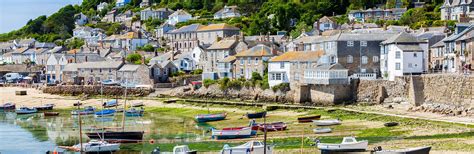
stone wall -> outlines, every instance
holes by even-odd
[[[437,75],[439,76],[431,75],[427,75],[422,77],[423,81],[424,97],[424,103],[437,103],[450,105],[457,106],[467,106],[474,107],[474,76],[449,75]]]
[[[310,91],[310,95],[312,104],[321,105],[330,105],[341,104],[348,101],[351,101],[353,97],[352,93],[352,89],[351,85],[312,85]]]
[[[198,74],[200,75],[189,75],[174,77],[172,77],[169,79],[171,83],[172,83],[176,86],[184,86],[190,84],[191,84],[192,81],[202,81],[202,75]]]
[[[63,86],[55,86],[43,87],[42,89],[44,93],[47,93],[61,95],[70,95],[74,96],[81,95],[100,95],[101,93],[101,87],[99,86],[91,86],[71,85],[67,85]],[[103,90],[103,95],[112,96],[124,96],[125,89],[123,87],[115,86],[104,86],[102,90]],[[154,89],[142,88],[129,88],[127,91],[127,95],[130,96],[147,96],[154,91]]]
[[[407,101],[408,95],[409,86],[408,81],[409,83],[409,78],[396,78],[395,81],[381,80],[361,80],[355,83],[357,87],[355,90],[355,97],[357,102],[380,103],[384,101],[391,102],[396,102]]]

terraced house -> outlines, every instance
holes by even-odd
[[[445,1],[441,7],[441,20],[455,20],[461,22],[468,22],[469,20],[469,16],[473,16],[472,12],[474,8],[474,4],[472,0],[445,0]]]
[[[200,27],[197,31],[197,37],[199,41],[199,44],[204,47],[209,46],[214,43],[224,38],[229,37],[240,34],[240,29],[236,27],[229,25],[225,23],[222,23],[218,24],[212,24],[202,27]]]
[[[235,55],[236,59],[234,63],[234,73],[236,78],[241,78],[250,79],[252,76],[252,72],[256,72],[263,76],[266,69],[266,67],[265,63],[272,57],[277,55],[277,50],[262,44],[259,44],[247,50],[240,52]]]
[[[181,27],[181,28],[173,30],[165,34],[165,36],[168,42],[168,46],[173,50],[175,51],[188,52],[192,51],[198,44],[197,30],[204,26],[197,24],[192,24],[190,25]]]

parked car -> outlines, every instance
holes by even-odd
[[[23,77],[18,73],[7,73],[4,77],[6,81],[6,82],[11,83],[13,83],[21,81]]]

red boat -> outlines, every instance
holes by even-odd
[[[286,130],[287,126],[286,123],[282,122],[273,122],[275,123],[270,123],[263,125],[265,124],[258,124],[259,130],[264,131],[265,127],[267,131],[281,131]]]

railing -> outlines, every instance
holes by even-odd
[[[352,75],[351,74],[351,78],[354,78],[362,80],[375,80],[377,76],[376,75],[375,73],[357,73]]]

